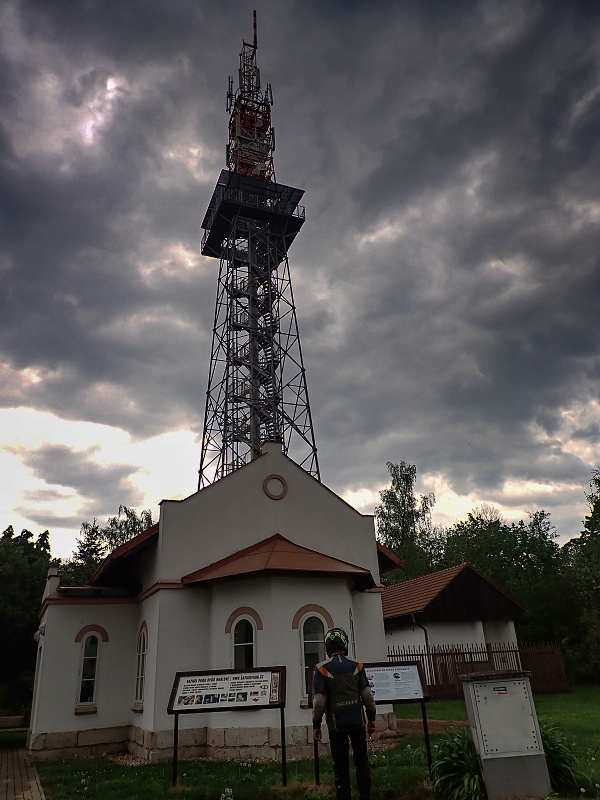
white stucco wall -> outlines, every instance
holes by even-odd
[[[277,533],[300,545],[368,569],[377,582],[379,577],[373,517],[362,515],[282,454],[280,446],[269,443],[266,453],[230,475],[182,501],[163,501],[161,506],[159,552],[154,575],[154,580],[178,578]],[[281,500],[273,500],[263,492],[263,481],[270,474],[280,474],[288,483],[288,492]]]
[[[32,733],[55,731],[70,731],[124,725],[129,723],[135,690],[135,665],[137,606],[133,604],[70,604],[49,606],[42,620],[46,627],[44,636],[40,637],[40,662],[37,670],[36,703],[32,713],[31,726]],[[102,626],[108,634],[108,642],[101,641],[97,667],[96,700],[97,714],[75,715],[80,685],[80,674],[83,643],[75,641],[78,631],[90,624]]]
[[[510,621],[484,622],[479,620],[452,623],[428,622],[423,625],[427,632],[429,646],[458,644],[484,646],[489,643],[517,643],[514,623]],[[387,647],[419,646],[426,647],[426,636],[422,628],[415,625],[406,626],[387,630],[385,637]]]
[[[368,662],[387,660],[387,651],[380,594],[376,592],[363,592],[353,594],[353,618],[355,638],[357,646],[356,655],[357,660]],[[348,625],[341,626],[347,629]]]
[[[275,666],[283,664],[287,667],[287,698],[286,721],[289,725],[310,724],[310,711],[300,706],[304,696],[300,620],[297,627],[293,627],[295,617],[305,605],[317,605],[326,610],[336,624],[348,629],[349,613],[353,614],[357,656],[364,661],[385,660],[383,629],[379,595],[352,592],[345,578],[305,577],[261,577],[247,580],[230,581],[212,586],[189,587],[182,590],[164,590],[152,597],[159,610],[145,613],[149,629],[148,671],[147,686],[156,688],[150,713],[150,698],[147,693],[139,724],[150,729],[168,729],[173,723],[165,711],[176,671],[233,669],[232,631],[226,632],[226,625],[231,614],[240,608],[250,607],[259,617],[264,627],[256,629],[255,666]],[[180,722],[182,728],[204,725],[222,727],[225,720],[224,714],[183,715]],[[227,726],[257,725],[255,718],[251,722],[247,712],[227,712]],[[156,672],[151,672],[150,664],[155,659],[156,637],[153,626],[159,618],[160,623]],[[259,724],[278,726],[278,712],[268,712],[274,718]],[[327,616],[311,609],[307,615],[323,616],[325,631],[327,627]]]
[[[478,620],[448,623],[432,622],[425,625],[428,631],[430,645],[446,645],[460,643],[467,645],[485,645],[485,639],[483,629],[483,623]]]
[[[483,625],[485,641],[492,644],[501,643],[508,643],[517,644],[517,638],[514,621],[485,621]]]
[[[211,631],[210,626],[209,596],[207,590],[191,591],[183,589],[179,589],[159,591],[154,597],[157,609],[156,620],[158,626],[153,633],[154,645],[153,658],[155,665],[155,671],[152,679],[149,673],[147,685],[148,691],[144,701],[145,714],[147,706],[152,709],[152,716],[147,726],[145,718],[143,727],[152,730],[160,730],[172,726],[173,721],[166,711],[176,672],[211,669],[210,652]],[[198,727],[200,724],[194,714],[193,721],[186,727]]]
[[[413,647],[426,646],[426,641],[424,632],[421,628],[414,626],[406,626],[408,627],[396,628],[386,631],[385,636],[386,650],[391,647]]]

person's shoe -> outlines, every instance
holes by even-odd
[[[370,800],[371,781],[369,780],[367,781],[357,781],[359,792],[359,800]]]

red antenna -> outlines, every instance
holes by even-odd
[[[230,171],[243,175],[251,176],[267,181],[275,181],[273,154],[275,148],[274,131],[271,124],[271,106],[273,102],[271,88],[268,83],[263,91],[261,87],[260,71],[256,63],[257,43],[257,30],[256,11],[253,11],[253,44],[243,41],[240,57],[239,82],[237,90],[233,89],[233,79],[229,78],[229,89],[227,99],[227,110],[230,114],[229,131],[229,143],[227,149],[227,165]]]

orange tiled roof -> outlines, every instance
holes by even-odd
[[[461,564],[395,585],[386,587],[382,595],[383,619],[414,613],[420,613],[469,565]]]
[[[389,620],[411,614],[422,613],[450,586],[461,573],[469,573],[478,579],[501,596],[507,601],[517,614],[523,611],[522,607],[468,563],[463,563],[452,567],[398,584],[386,587],[382,595],[382,603],[384,620]]]
[[[262,572],[292,572],[348,575],[353,578],[359,588],[370,588],[376,585],[369,570],[297,545],[279,534],[270,537],[214,563],[182,577],[183,584],[196,584],[200,582],[247,575]]]

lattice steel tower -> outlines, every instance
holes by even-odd
[[[220,259],[220,265],[203,436],[199,489],[226,475],[260,455],[262,441],[280,441],[284,451],[313,476],[320,478],[287,253],[305,218],[304,209],[299,203],[304,191],[276,182],[273,160],[275,140],[271,119],[272,92],[269,84],[262,90],[257,63],[256,15],[254,11],[254,43],[243,42],[240,58],[239,84],[236,90],[230,77],[226,111],[230,113],[226,168],[222,170],[203,221],[202,254]]]

